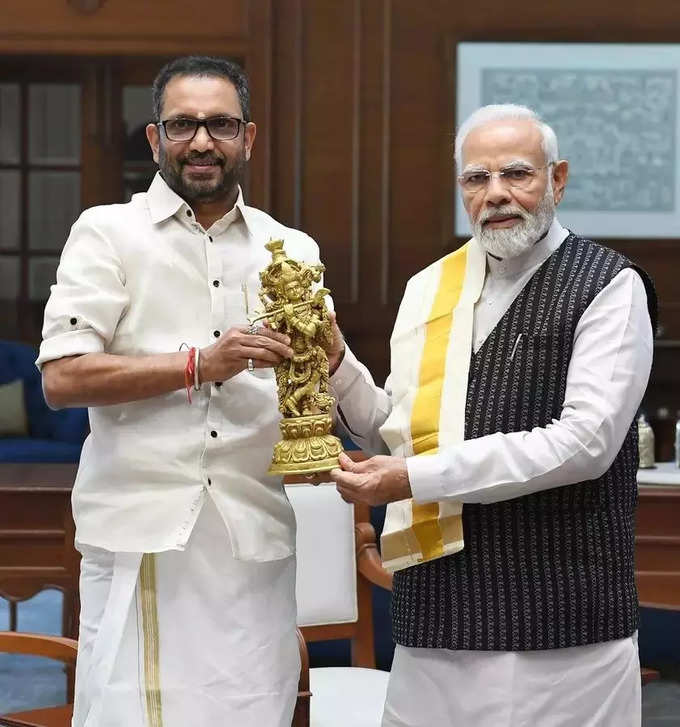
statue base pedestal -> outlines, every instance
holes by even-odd
[[[314,415],[286,418],[281,420],[279,427],[284,438],[275,445],[272,462],[268,471],[271,474],[285,475],[292,474],[309,474],[328,471],[339,466],[338,457],[343,450],[341,440],[330,433],[332,426],[332,420],[329,414],[314,414]]]

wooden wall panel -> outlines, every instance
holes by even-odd
[[[249,0],[221,0],[218,12],[214,8],[199,10],[194,3],[175,0],[103,0],[100,9],[90,14],[78,11],[66,0],[3,0],[0,10],[0,52],[39,53],[71,53],[73,41],[78,41],[80,54],[135,53],[150,54],[186,52],[186,48],[196,46],[196,39],[200,39],[206,52],[220,52],[229,41],[238,53],[245,51],[249,32]]]
[[[274,6],[273,70],[272,133],[273,142],[272,157],[272,208],[279,220],[286,224],[297,228],[301,226],[302,139],[304,131],[302,110],[303,102],[303,0],[278,0]]]
[[[338,302],[354,301],[356,297],[357,251],[357,203],[358,123],[360,108],[355,61],[361,49],[361,38],[357,12],[358,0],[351,0],[346,3],[320,3],[309,0],[304,4],[303,49],[303,112],[304,144],[302,152],[301,219],[303,227],[324,247],[324,256],[328,269],[327,280]]]
[[[353,347],[380,380],[387,371],[388,337],[405,282],[415,272],[462,242],[453,236],[454,171],[452,164],[453,119],[455,111],[453,53],[456,42],[475,40],[542,41],[676,42],[680,36],[680,14],[670,0],[578,0],[546,9],[543,0],[525,0],[521,13],[510,12],[504,0],[486,0],[481,3],[452,3],[448,0],[248,0],[226,0],[204,17],[182,0],[106,0],[94,15],[79,15],[66,0],[4,0],[0,16],[0,52],[148,55],[200,52],[230,54],[244,59],[251,75],[255,116],[259,129],[250,177],[250,202],[268,208],[276,217],[311,234],[320,244],[341,322]],[[656,240],[650,239],[604,241],[627,254],[655,277],[661,303],[662,337],[668,341],[680,341],[680,287],[674,283],[680,264],[680,240]],[[667,341],[658,357],[658,371],[650,390],[652,399],[680,410],[680,347]]]
[[[335,288],[339,318],[352,345],[380,380],[387,371],[387,339],[404,285],[410,275],[462,242],[453,236],[454,175],[452,153],[455,90],[452,57],[456,42],[471,40],[617,42],[676,42],[680,36],[680,18],[672,2],[653,0],[642,5],[631,0],[575,0],[568,5],[554,5],[547,14],[542,0],[526,0],[522,13],[510,13],[502,0],[463,4],[437,0],[414,3],[410,0],[359,1],[359,31],[356,24],[356,2],[281,0],[296,11],[278,13],[274,28],[274,42],[291,61],[296,50],[287,43],[302,36],[298,62],[302,68],[302,82],[295,82],[295,74],[275,84],[274,95],[291,116],[282,122],[295,144],[273,151],[278,161],[273,176],[273,209],[317,238],[329,270],[328,279]],[[646,240],[604,240],[650,271],[656,281],[661,305],[662,337],[680,341],[680,287],[673,283],[680,266],[680,240],[653,240]],[[680,349],[666,343],[658,356],[659,377],[653,376],[650,392],[652,401],[664,400],[671,409],[680,408],[680,387],[668,385],[677,378]],[[359,221],[356,225],[356,136],[351,132],[357,110],[353,69],[359,68]],[[344,118],[345,134],[338,136],[339,118]],[[301,205],[295,206],[295,190],[301,190]],[[358,249],[356,272],[352,255]],[[274,147],[283,141],[277,134]]]

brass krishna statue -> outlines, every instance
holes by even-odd
[[[338,466],[338,456],[342,449],[341,441],[331,433],[332,424],[331,409],[335,400],[328,392],[329,372],[328,360],[325,348],[332,342],[332,328],[324,298],[330,291],[322,286],[312,293],[313,283],[319,283],[325,269],[323,265],[309,265],[293,260],[286,255],[283,240],[273,240],[264,246],[272,253],[272,261],[260,274],[261,289],[258,295],[265,309],[252,322],[265,319],[270,327],[290,337],[293,356],[275,367],[280,412],[284,416],[279,425],[284,438],[276,444],[269,472],[273,474],[310,474],[327,471]]]

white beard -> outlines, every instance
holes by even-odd
[[[549,181],[544,195],[534,213],[529,213],[523,207],[508,205],[483,212],[475,223],[471,222],[475,238],[484,248],[487,252],[498,258],[506,259],[515,257],[530,249],[547,231],[551,224],[555,214],[555,208],[552,185]],[[498,215],[517,215],[521,217],[522,221],[509,228],[491,229],[484,229],[483,223],[491,217]]]

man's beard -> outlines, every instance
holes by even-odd
[[[476,222],[472,223],[473,232],[475,237],[485,250],[496,257],[505,259],[515,257],[530,249],[541,237],[545,235],[555,215],[555,206],[552,185],[549,181],[544,195],[534,213],[530,213],[522,207],[513,205],[507,205],[482,212]],[[492,217],[516,215],[523,219],[511,228],[485,229],[483,223]]]
[[[242,149],[239,156],[230,163],[230,160],[211,152],[201,153],[191,152],[181,158],[171,159],[161,145],[159,151],[159,166],[161,174],[168,186],[187,202],[211,202],[226,198],[233,193],[237,185],[241,182],[246,164],[245,153]],[[213,163],[220,167],[222,174],[218,179],[187,179],[182,173],[185,166],[193,163]]]

